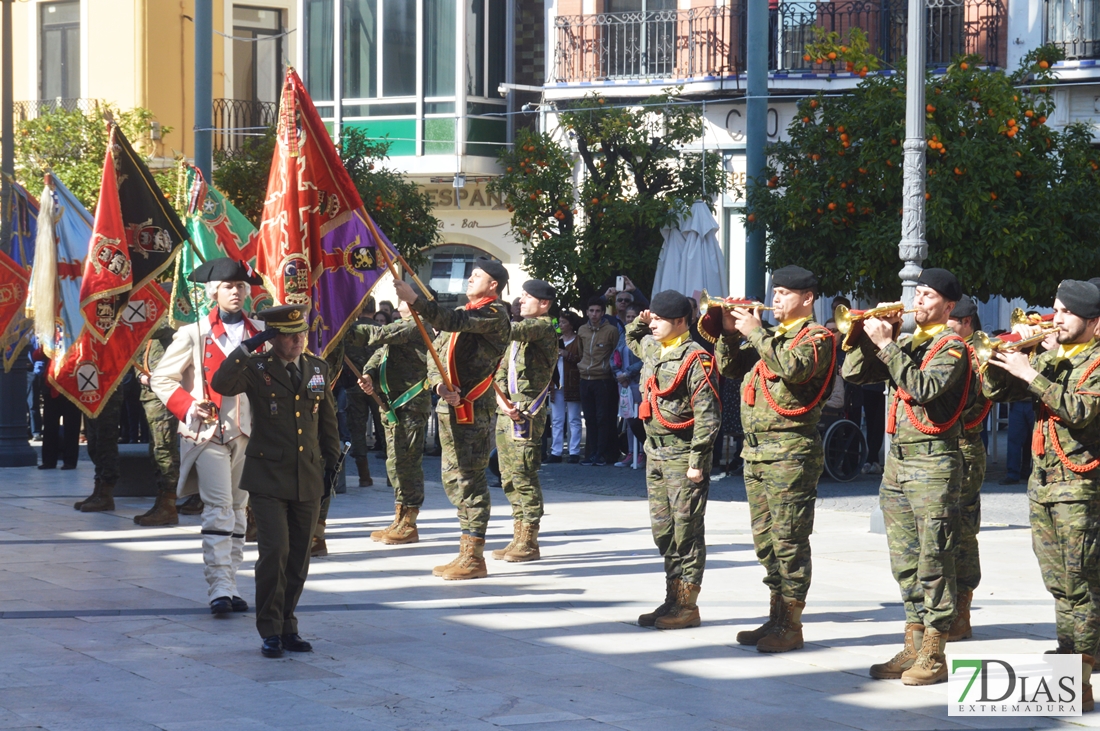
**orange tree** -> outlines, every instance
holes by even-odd
[[[498,157],[505,173],[492,182],[489,189],[504,195],[512,212],[511,231],[524,250],[524,268],[533,276],[554,283],[563,306],[577,306],[594,293],[602,293],[618,274],[626,274],[643,290],[650,291],[663,240],[659,229],[673,224],[694,200],[704,198],[713,208],[713,197],[728,187],[720,156],[684,152],[683,148],[698,144],[704,128],[700,106],[683,102],[673,93],[666,93],[630,106],[614,105],[596,94],[587,97],[560,113],[560,129],[576,147],[576,151],[555,136],[519,130],[514,146]],[[579,182],[574,175],[574,163],[580,162]]]
[[[966,291],[982,299],[998,294],[1038,302],[1050,301],[1061,278],[1100,275],[1100,154],[1092,148],[1090,131],[1075,124],[1056,132],[1046,123],[1053,110],[1051,65],[1062,57],[1057,49],[1046,47],[1031,52],[1012,75],[980,67],[977,56],[962,57],[942,75],[928,75],[926,83],[926,230],[929,247],[926,265],[949,268],[958,275]],[[904,73],[865,78],[852,93],[835,97],[817,96],[803,99],[789,128],[790,140],[771,146],[766,179],[751,191],[748,227],[766,227],[769,238],[768,262],[772,268],[796,263],[818,272],[824,293],[853,292],[862,297],[893,300],[900,296],[898,245],[901,233],[905,84]]]

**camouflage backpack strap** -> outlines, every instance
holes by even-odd
[[[1083,464],[1077,464],[1070,461],[1062,446],[1054,425],[1063,421],[1047,407],[1044,403],[1037,418],[1032,445],[1034,455],[1041,456],[1045,454],[1045,446],[1044,431],[1049,435],[1052,446],[1065,468],[1077,474],[1089,472],[1100,466],[1100,458],[1095,458]],[[1077,385],[1077,389],[1081,388],[1085,382],[1100,365],[1100,357],[1097,357],[1088,367],[1079,379]]]
[[[940,423],[931,422],[926,424],[919,419],[912,406],[912,396],[900,387],[896,388],[887,418],[886,433],[892,435],[896,433],[897,418],[896,414],[899,403],[904,403],[906,414],[910,421],[917,430],[924,434],[934,436],[944,433],[954,425],[960,418],[964,410],[969,393],[970,383],[971,362],[968,354],[967,359],[967,372],[962,396],[954,413],[947,421]],[[924,370],[942,349],[957,341],[966,347],[965,341],[955,333],[942,339],[931,348],[921,363],[920,369]]]
[[[744,388],[743,399],[747,406],[755,406],[755,383],[760,378],[762,390],[769,406],[778,414],[785,417],[800,417],[812,411],[821,401],[830,389],[833,382],[833,375],[824,380],[821,388],[812,401],[804,406],[792,409],[781,407],[775,400],[768,387],[767,382],[777,380],[778,376],[767,367],[763,360],[758,360],[754,367]],[[836,368],[836,346],[834,334],[825,327],[814,322],[800,331],[788,346],[788,350],[794,350],[804,339],[832,339],[831,357],[829,373],[834,375]],[[814,368],[812,373],[803,383],[808,382],[817,370],[818,357],[817,348],[814,347]]]

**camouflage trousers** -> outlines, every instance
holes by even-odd
[[[347,407],[346,415],[348,428],[351,434],[351,440],[352,446],[349,454],[352,459],[362,459],[368,456],[366,433],[368,423],[371,418],[369,406],[369,397],[360,390],[357,385],[346,389]]]
[[[1100,576],[1098,572],[1098,539],[1100,535],[1100,500],[1050,503],[1029,502],[1033,549],[1038,560],[1045,586],[1055,599],[1056,629],[1059,645],[1073,646],[1073,652],[1094,655],[1100,643]]]
[[[115,485],[120,477],[119,454],[118,448],[120,416],[123,400],[123,392],[119,387],[106,403],[97,418],[91,420],[85,415],[85,431],[87,451],[94,465],[94,479],[99,482]]]
[[[513,519],[530,524],[538,525],[543,515],[543,497],[538,475],[541,462],[541,438],[547,417],[541,412],[532,419],[529,439],[517,439],[513,437],[513,422],[508,416],[498,414],[496,421],[496,443],[503,490],[511,506]]]
[[[396,411],[398,420],[395,424],[384,418],[384,425],[387,449],[386,458],[387,473],[394,490],[396,503],[412,507],[421,507],[424,501],[424,478],[422,462],[428,417],[428,413],[401,408]]]
[[[957,587],[960,592],[975,589],[981,581],[981,573],[978,541],[981,519],[981,498],[980,491],[985,477],[986,467],[986,450],[979,434],[972,437],[964,437],[960,439],[960,451],[962,459],[963,473],[959,501],[960,520],[956,556]]]
[[[923,624],[944,632],[949,630],[955,615],[956,575],[955,555],[959,520],[958,503],[962,473],[962,461],[955,443],[935,441],[893,446],[889,448],[880,490],[880,503],[885,522],[892,572],[901,589],[907,623]]]
[[[143,386],[140,399],[149,425],[150,433],[149,452],[157,471],[157,486],[159,491],[175,493],[179,479],[180,463],[180,454],[178,430],[178,422],[165,405],[151,390]]]
[[[442,450],[441,467],[442,479],[446,496],[456,508],[462,532],[484,539],[490,516],[490,498],[486,474],[492,445],[493,399],[484,397],[474,403],[474,424],[457,424],[454,409],[447,406],[445,411],[438,410],[439,435]]]
[[[709,489],[709,460],[704,463],[704,479],[697,484],[687,478],[688,454],[670,459],[658,459],[650,455],[646,466],[646,478],[652,531],[655,543],[664,560],[666,577],[701,586],[706,560],[705,526],[704,521]]]
[[[805,602],[810,585],[812,569],[810,539],[813,529],[818,482],[824,466],[822,446],[818,438],[812,450],[803,457],[768,461],[746,461],[744,467],[744,477],[751,518],[754,548],[758,559],[767,572],[764,581],[771,593]]]

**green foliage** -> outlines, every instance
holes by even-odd
[[[1075,124],[1058,133],[1045,123],[1053,111],[1050,64],[1062,57],[1056,49],[1046,46],[1030,53],[1013,75],[979,68],[979,57],[961,57],[941,76],[928,75],[926,82],[926,228],[929,254],[925,264],[954,270],[967,292],[984,300],[995,294],[1048,303],[1063,277],[1087,277],[1100,270],[1100,155],[1091,145],[1091,132]],[[825,295],[851,291],[862,297],[890,300],[900,297],[898,245],[901,235],[905,81],[901,75],[868,77],[849,95],[827,98],[821,95],[803,99],[789,128],[790,140],[771,146],[767,177],[751,189],[749,227],[765,226],[769,236],[768,264],[773,268],[797,263],[818,273]]]
[[[835,68],[843,64],[846,71],[858,74],[863,79],[869,72],[878,71],[882,64],[872,51],[866,34],[861,28],[855,27],[849,29],[849,39],[847,44],[841,43],[840,33],[829,31],[822,27],[816,26],[811,29],[815,40],[807,45],[804,61]]]
[[[122,113],[110,104],[98,104],[89,111],[57,109],[18,123],[15,132],[15,157],[17,177],[33,193],[38,194],[43,186],[43,175],[52,170],[89,210],[93,212],[98,197],[108,137],[105,116],[112,115],[137,153],[148,155],[154,145],[149,132],[155,115],[147,109],[137,108]],[[162,126],[161,135],[167,135],[172,128]]]
[[[400,172],[384,167],[390,145],[389,141],[371,141],[362,131],[352,128],[343,131],[339,149],[342,160],[369,214],[414,269],[426,261],[426,250],[440,242],[440,221],[433,215],[430,199],[417,184],[406,179]],[[270,128],[264,135],[250,138],[237,150],[215,152],[215,184],[252,223],[258,226],[261,218],[276,141],[274,128]]]
[[[683,153],[684,146],[697,145],[703,130],[702,110],[698,105],[681,103],[676,93],[667,92],[629,108],[611,106],[599,95],[588,96],[560,115],[561,128],[576,142],[577,154],[549,135],[520,130],[513,148],[502,153],[498,160],[506,172],[490,184],[490,190],[504,194],[512,213],[512,233],[523,246],[527,271],[556,285],[563,306],[576,306],[593,294],[602,293],[617,274],[627,274],[643,291],[651,288],[663,240],[659,229],[673,224],[695,199],[704,199],[711,205],[714,196],[729,188],[719,155],[708,155],[704,161],[698,153]],[[585,175],[577,186],[572,171],[575,159],[579,159]]]

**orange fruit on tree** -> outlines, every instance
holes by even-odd
[[[830,52],[826,55],[829,59],[830,60],[834,60],[837,58],[837,54],[834,52]]]
[[[811,58],[809,54],[805,54],[802,59],[806,62],[810,62],[811,60]]]
[[[1049,62],[1045,60],[1040,60],[1039,63],[1040,68],[1045,69],[1049,68]]]
[[[838,205],[834,202],[830,202],[827,207],[831,211],[836,209]]]
[[[1034,115],[1034,111],[1029,109],[1024,112],[1024,116],[1030,118]]]
[[[962,62],[961,64],[960,62],[960,69],[964,71],[968,69],[968,65],[966,62]]]
[[[1007,120],[1006,125],[1011,128],[1016,126],[1016,120],[1014,119],[1011,119]]]
[[[936,107],[930,104],[926,104],[926,112],[929,113],[933,113],[936,111]]]
[[[1016,170],[1014,174],[1016,178],[1021,178],[1022,176],[1022,172],[1018,170]]]

